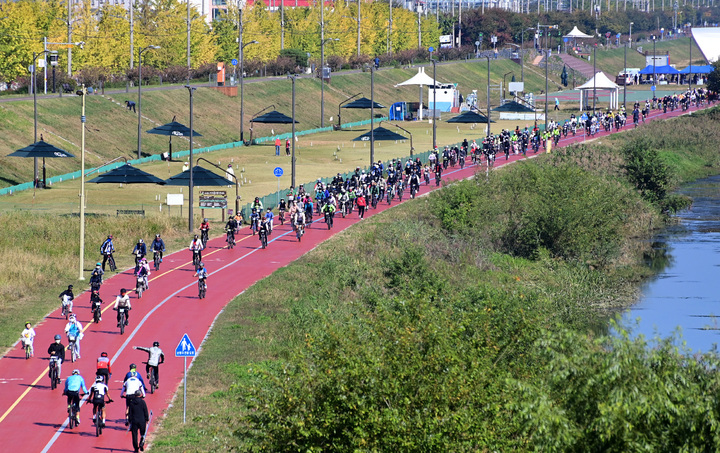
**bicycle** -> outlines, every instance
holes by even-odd
[[[71,429],[78,425],[77,415],[79,411],[78,405],[73,401],[68,408],[68,428]],[[78,395],[80,398],[85,395]]]
[[[325,214],[325,221],[327,225],[328,230],[330,230],[332,228],[333,224],[333,216],[331,213],[327,212]]]
[[[62,309],[62,316],[65,318],[66,322],[69,318],[69,316],[72,311],[72,302],[67,295],[64,295],[62,299],[61,305]]]
[[[50,383],[51,390],[54,390],[57,386],[59,382],[59,375],[58,370],[57,363],[60,359],[58,357],[52,356],[50,357],[49,372],[49,376],[51,380],[51,385]]]
[[[111,271],[116,271],[117,269],[116,263],[112,254],[109,254],[107,260],[107,262]]]
[[[23,341],[25,353],[26,355],[26,360],[30,358],[32,356],[33,352],[33,347],[30,341]]]
[[[208,229],[201,229],[201,240],[203,244],[203,247],[207,247],[207,245],[209,238],[209,233]]]
[[[151,366],[149,368],[149,375],[150,393],[153,394],[155,390],[158,386],[158,383],[157,378],[155,372],[155,367]],[[145,362],[141,362],[146,365],[149,363]]]
[[[136,283],[136,292],[139,300],[140,298],[141,300],[143,292],[147,289],[147,288],[145,284],[144,276],[138,275],[135,277],[137,278]]]
[[[118,307],[117,310],[119,313],[119,326],[121,335],[124,335],[125,327],[128,323],[127,322],[127,314],[126,312],[127,308],[123,307]]]
[[[252,231],[252,235],[254,236],[257,232],[259,228],[259,219],[255,218],[251,219],[250,227]]]
[[[230,228],[229,227],[226,231],[226,241],[228,245],[228,249],[233,249],[235,245],[234,231]]]
[[[411,185],[411,191],[410,193],[411,199],[414,199],[416,195],[417,191],[416,187],[413,185]]]
[[[205,278],[199,278],[198,283],[199,299],[201,299],[205,298],[206,292],[206,285]]]
[[[193,250],[193,263],[196,273],[198,269],[200,261],[200,251],[196,250]]]
[[[102,312],[101,310],[101,306],[102,305],[98,304],[97,305],[93,310],[93,320],[96,324],[100,322]]]
[[[279,212],[279,218],[281,225],[284,225],[285,217],[285,210],[283,209],[282,208]]]
[[[268,243],[267,240],[267,232],[265,228],[261,228],[259,232],[259,241],[260,239],[262,249],[266,248]]]
[[[161,262],[160,253],[161,252],[155,251],[154,254],[153,260],[154,264],[154,268],[156,272],[159,271]]]
[[[104,425],[102,422],[102,411],[97,403],[93,403],[93,412],[95,429],[96,433],[96,437],[99,437],[102,433]],[[113,400],[109,399],[106,404],[109,404],[113,402]]]
[[[70,335],[68,335],[68,349],[70,350],[71,354],[71,361],[74,363],[77,359],[78,355],[77,348],[77,337]]]
[[[300,242],[303,235],[304,235],[304,231],[305,227],[303,224],[298,224],[296,228],[296,235],[298,242]]]

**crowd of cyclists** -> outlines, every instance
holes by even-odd
[[[369,210],[385,203],[401,202],[405,196],[415,198],[423,185],[441,185],[443,173],[456,167],[463,169],[469,159],[472,164],[490,169],[499,153],[508,159],[511,154],[537,153],[558,144],[561,138],[575,135],[580,131],[591,137],[602,129],[608,131],[625,127],[630,116],[635,127],[655,110],[671,111],[716,102],[717,96],[701,87],[678,95],[649,99],[643,103],[635,103],[630,113],[624,109],[582,113],[577,119],[574,115],[562,123],[550,121],[547,130],[542,131],[537,127],[502,131],[482,139],[480,143],[466,139],[459,145],[435,149],[424,164],[419,158],[393,159],[388,164],[378,161],[366,171],[359,168],[345,178],[338,173],[328,184],[319,179],[310,190],[302,184],[296,189],[292,187],[276,206],[265,208],[257,196],[251,204],[249,216],[245,218],[240,211],[229,218],[224,227],[228,249],[233,248],[241,228],[247,223],[253,236],[258,235],[262,248],[268,247],[268,237],[272,235],[276,218],[282,226],[287,221],[300,242],[306,229],[311,227],[316,215],[331,230],[337,215],[344,217],[357,213],[358,219],[363,219]],[[105,424],[105,404],[110,401],[108,383],[112,374],[109,355],[104,351],[97,360],[96,376],[89,390],[77,368],[66,379],[63,393],[67,398],[68,414],[78,426],[80,422],[79,402],[83,393],[88,394],[93,407],[93,421],[99,428]],[[83,337],[83,328],[73,311],[73,284],[59,295],[67,323],[64,330],[68,345],[62,344],[62,335],[56,334],[47,351],[51,359],[49,371],[53,388],[60,383],[61,369],[69,350],[73,362],[81,358],[80,342]],[[146,426],[149,420],[145,398],[148,387],[132,363],[124,379],[120,396],[126,399],[126,424],[131,427],[134,451],[142,450]],[[160,234],[156,234],[148,250],[143,239],[139,239],[132,250],[137,293],[149,289],[150,266],[147,259],[148,251],[152,252],[155,272],[159,270],[166,247]],[[115,271],[113,236],[109,234],[99,249],[103,260],[97,262],[90,279],[91,312],[95,323],[102,321],[102,301],[100,293],[107,264]],[[201,259],[210,237],[210,223],[206,217],[189,245],[198,282],[200,298],[204,297],[209,273]],[[159,365],[165,361],[157,340],[152,347],[133,347],[147,353],[146,378],[150,380],[151,391],[159,386]],[[129,324],[129,312],[133,309],[127,289],[121,289],[113,304],[113,310],[117,311],[117,326],[122,329]],[[26,323],[21,335],[21,345],[26,351],[26,358],[34,357],[33,341],[36,335],[30,323]]]

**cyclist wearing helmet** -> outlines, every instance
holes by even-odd
[[[34,356],[33,344],[36,334],[34,330],[31,326],[31,323],[25,322],[25,328],[21,334],[21,341],[20,343],[22,348],[24,349],[26,345],[30,345],[30,353],[31,357]]]
[[[204,267],[204,263],[200,261],[199,266],[197,272],[195,273],[193,277],[197,277],[200,279],[204,279],[206,280],[208,276],[208,272],[206,268]],[[206,290],[207,288],[207,283],[206,285]]]
[[[163,254],[165,250],[165,246],[164,242],[161,238],[160,234],[156,234],[155,238],[151,245],[151,249],[154,253],[158,253],[160,258],[160,262],[164,261],[163,260]]]
[[[140,260],[146,256],[147,252],[147,248],[145,243],[143,239],[139,239],[132,252],[135,257],[135,265],[137,270]]]
[[[156,381],[156,386],[160,387],[159,386],[159,365],[164,363],[164,354],[162,350],[159,346],[159,342],[155,341],[152,347],[150,348],[136,346],[132,349],[140,350],[148,353],[148,360],[146,366],[146,376],[149,380],[150,376],[150,368],[152,367],[154,370]]]
[[[143,277],[145,288],[149,290],[149,283],[148,278],[150,274],[150,267],[148,262],[146,258],[142,258],[139,263],[137,270],[135,273],[136,277]]]
[[[204,248],[204,246],[198,235],[195,235],[189,247],[189,251],[193,252],[193,259],[196,253],[198,257],[198,261],[202,259],[202,255],[201,253]]]
[[[48,349],[48,353],[50,356],[50,360],[56,362],[58,373],[58,384],[60,381],[59,376],[61,376],[61,366],[65,359],[65,346],[61,342],[61,335],[57,334],[54,337],[54,342],[49,345]]]
[[[210,226],[207,218],[204,218],[199,229],[200,229],[203,246],[206,246],[209,239],[209,232]]]
[[[260,212],[263,211],[264,208],[262,203],[259,198],[260,197],[255,197],[255,198],[252,204],[251,203],[251,208],[256,209]]]
[[[100,409],[101,415],[101,426],[105,426],[106,415],[105,398],[107,395],[108,402],[112,402],[109,396],[109,391],[108,387],[104,382],[104,376],[98,375],[95,380],[95,383],[91,386],[89,400],[93,405],[93,421],[95,421],[97,415],[98,409]]]
[[[97,371],[95,371],[95,376],[102,377],[104,382],[110,382],[110,377],[112,374],[112,370],[110,366],[110,359],[107,352],[103,352],[97,360]]]
[[[82,324],[77,320],[75,315],[71,314],[64,330],[68,338],[69,342],[71,337],[75,337],[75,347],[77,351],[77,358],[80,359],[80,341],[83,337],[82,332]]]
[[[117,308],[126,308],[125,313],[126,317],[125,326],[129,325],[129,312],[131,309],[131,304],[129,296],[125,293],[127,293],[126,289],[122,288],[119,295],[117,297],[114,305],[113,310],[118,311],[117,318],[117,327],[120,328],[120,312]]]
[[[101,283],[102,285],[104,272],[102,268],[102,262],[97,262],[95,267],[91,274],[90,280],[91,288],[99,290]]]
[[[101,298],[100,299],[99,291],[96,289],[92,289],[90,298],[91,306],[91,314],[95,312],[95,310],[100,309],[103,302]],[[101,315],[98,320],[99,321],[103,320],[102,319]]]
[[[108,235],[106,240],[103,243],[100,248],[100,252],[103,257],[102,266],[102,270],[104,271],[107,260],[111,257],[115,250],[113,243],[113,235]]]
[[[145,397],[145,385],[141,376],[136,369],[136,365],[132,363],[129,371],[124,378],[121,396],[126,398],[126,418],[125,425],[128,426],[127,411],[132,399],[136,398],[136,394],[139,392],[141,397]]]
[[[75,369],[70,376],[66,379],[63,395],[67,397],[67,404],[69,409],[71,404],[77,406],[77,411],[76,415],[77,419],[77,424],[79,425],[81,420],[79,403],[80,399],[80,389],[84,393],[88,393],[84,379],[80,374],[79,370]]]

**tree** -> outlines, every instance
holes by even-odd
[[[713,64],[713,71],[708,75],[707,88],[712,91],[716,93],[720,93],[720,59]]]

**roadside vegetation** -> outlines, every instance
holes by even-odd
[[[719,172],[716,137],[720,111],[714,111],[649,125],[605,141],[569,148],[452,186],[367,220],[338,235],[301,259],[261,281],[230,303],[217,321],[188,377],[188,424],[183,425],[180,395],[153,440],[153,451],[560,451],[715,450],[719,446],[712,427],[719,421],[717,359],[714,354],[692,357],[665,340],[632,339],[624,327],[610,322],[612,311],[634,301],[638,282],[653,272],[642,264],[643,254],[651,252],[644,240],[670,219],[667,214],[689,202],[671,194],[678,183]],[[618,334],[608,335],[610,325]]]

